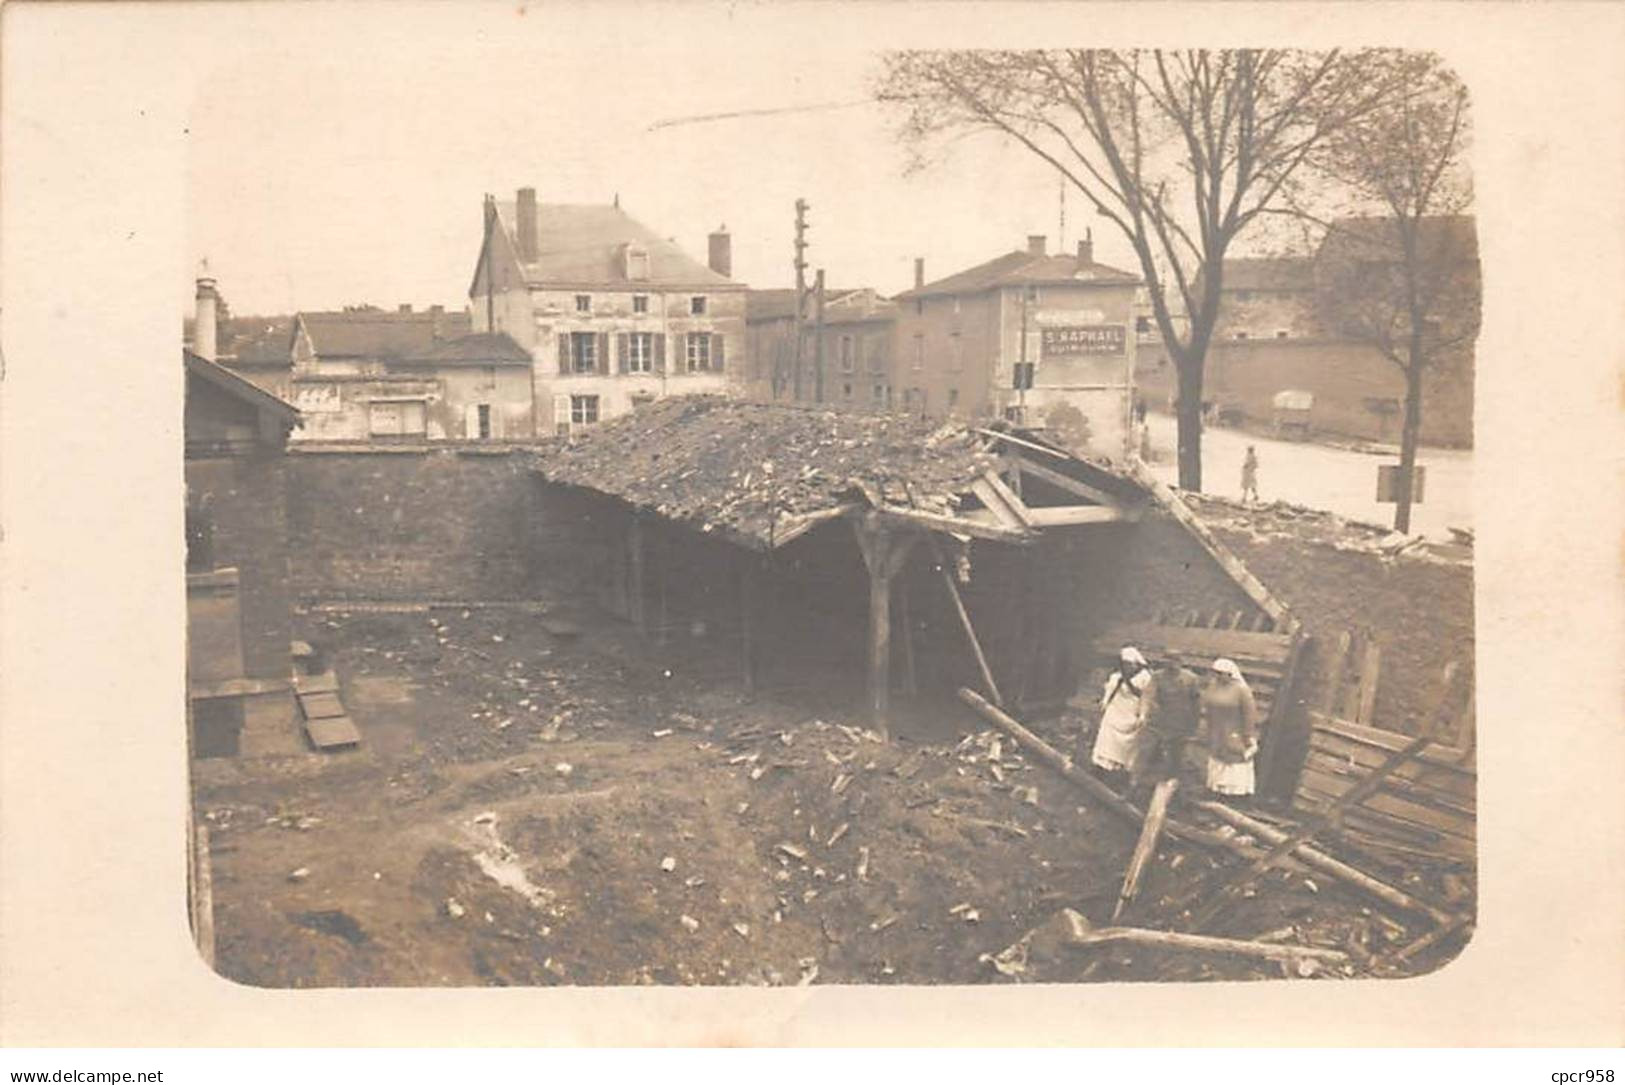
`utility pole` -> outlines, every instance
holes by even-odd
[[[802,397],[802,367],[807,300],[805,251],[807,244],[805,237],[807,227],[806,216],[809,206],[805,198],[798,198],[795,203],[795,212],[794,266],[796,279],[795,348],[792,381],[792,399],[799,402]]]
[[[825,302],[825,271],[821,268],[816,271],[814,293],[815,323],[814,355],[815,369],[815,402],[823,403],[825,396],[824,376],[826,363],[824,318]]]

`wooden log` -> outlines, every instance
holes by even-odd
[[[1315,821],[1296,830],[1271,848],[1268,853],[1225,884],[1192,919],[1191,929],[1199,930],[1214,920],[1240,891],[1278,862],[1292,853],[1299,844],[1306,843],[1320,832],[1333,826],[1342,810],[1358,805],[1376,792],[1386,778],[1397,768],[1432,742],[1430,735],[1422,735],[1409,744],[1334,803]]]
[[[971,647],[986,687],[995,704],[1002,704],[1002,698],[995,680],[950,568],[934,538],[929,540],[933,556]]]
[[[1162,832],[1170,801],[1178,785],[1178,780],[1170,778],[1158,783],[1150,800],[1141,833],[1126,869],[1124,879],[1112,917],[1115,923],[1137,894],[1140,882]]]
[[[1301,843],[1293,849],[1292,855],[1307,866],[1361,889],[1368,894],[1402,911],[1425,915],[1437,922],[1447,922],[1450,917],[1448,913],[1306,843]],[[1234,827],[1270,844],[1280,844],[1288,838],[1288,834],[1264,822],[1216,801],[1203,800],[1195,803],[1196,807],[1213,815]]]
[[[1329,964],[1346,963],[1349,959],[1345,952],[1331,948],[1301,946],[1288,943],[1254,941],[1130,927],[1091,928],[1081,915],[1068,909],[1065,917],[1069,926],[1065,939],[1067,944],[1080,947],[1124,943],[1173,949],[1246,956],[1279,961],[1310,959]]]
[[[1144,813],[1090,773],[1078,767],[1018,721],[972,690],[961,688],[958,697],[1000,730],[1014,738],[1034,756],[1099,801],[1106,809],[1136,825],[1144,823]],[[1247,858],[1254,858],[1263,854],[1262,850],[1229,837],[1180,822],[1170,817],[1165,821],[1164,830],[1170,836],[1192,843],[1229,851]]]
[[[1473,914],[1463,914],[1452,918],[1396,952],[1390,960],[1396,965],[1404,964],[1426,950],[1458,932],[1470,927],[1475,921]]]

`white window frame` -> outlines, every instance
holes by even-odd
[[[706,372],[710,371],[712,359],[711,350],[711,332],[686,332],[685,343],[685,371],[689,373]]]
[[[592,425],[601,420],[601,400],[599,395],[591,393],[570,394],[570,423],[572,427]],[[590,410],[591,417],[586,417]]]
[[[649,295],[645,294],[634,294],[632,297],[632,312],[636,315],[643,315],[649,313]]]
[[[594,374],[598,372],[597,348],[598,344],[598,333],[587,331],[568,332],[570,339],[571,375]],[[580,347],[583,343],[587,344],[584,352]],[[584,358],[586,363],[583,368]]]
[[[653,374],[654,333],[634,331],[627,333],[628,358],[626,360],[626,373],[631,374]]]

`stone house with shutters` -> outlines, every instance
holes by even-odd
[[[485,199],[482,243],[469,294],[473,331],[506,335],[530,353],[537,433],[565,432],[625,413],[641,402],[678,394],[742,392],[740,365],[745,356],[746,287],[731,280],[731,242],[725,228],[708,235],[708,262],[702,263],[625,212],[619,205],[538,204],[534,189],[525,188],[511,201]]]
[[[825,290],[822,321],[817,320],[815,302],[808,300],[809,313],[803,334],[801,373],[796,375],[796,290],[792,289],[751,290],[748,297],[748,343],[744,379],[752,399],[817,403],[853,409],[886,410],[892,405],[892,354],[896,305],[870,288]]]

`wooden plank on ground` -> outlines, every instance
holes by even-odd
[[[1465,838],[1475,836],[1475,819],[1465,815],[1429,807],[1389,793],[1379,791],[1366,799],[1364,804],[1369,808],[1410,823],[1440,832]],[[1313,768],[1306,768],[1303,775],[1305,784],[1325,795],[1343,796],[1359,781],[1352,783],[1345,778],[1327,774]]]
[[[305,729],[313,745],[324,750],[357,745],[361,742],[361,736],[350,717],[344,715],[306,720]]]
[[[309,675],[296,672],[293,680],[295,689],[299,694],[328,692],[337,693],[339,689],[339,684],[337,676],[333,671],[327,671],[317,675]]]
[[[307,719],[316,719],[345,716],[345,709],[338,697],[331,692],[318,692],[316,693],[299,693],[298,698],[302,712]]]

